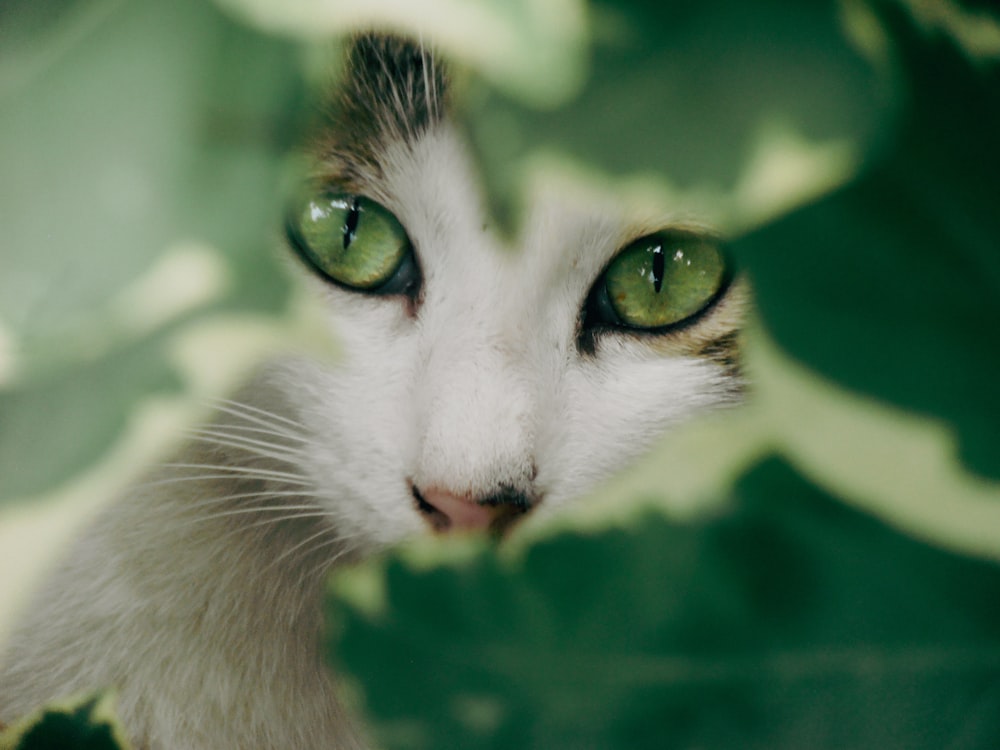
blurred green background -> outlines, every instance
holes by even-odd
[[[699,217],[721,228],[754,288],[758,312],[746,336],[746,364],[754,384],[747,406],[674,433],[569,516],[504,550],[452,551],[418,545],[332,581],[330,652],[385,747],[992,748],[1000,745],[1000,360],[1000,189],[1000,21],[990,2],[929,0],[585,2],[581,0],[373,0],[364,5],[300,0],[9,0],[0,6],[0,632],[49,547],[165,448],[206,397],[223,394],[277,341],[317,345],[300,295],[273,254],[282,181],[295,165],[290,153],[310,120],[343,34],[372,25],[416,34],[441,48],[460,70],[460,106],[496,216],[512,237],[533,191],[566,184]]]

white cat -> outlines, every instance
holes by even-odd
[[[0,719],[8,722],[53,698],[112,685],[119,689],[119,711],[136,747],[151,750],[274,750],[362,747],[362,735],[338,704],[320,650],[322,581],[335,562],[360,558],[417,534],[461,528],[503,532],[517,521],[555,512],[641,453],[662,433],[693,414],[738,400],[741,388],[735,345],[747,294],[710,238],[671,223],[635,223],[613,206],[601,215],[554,198],[528,211],[520,249],[507,251],[490,231],[461,133],[450,120],[445,74],[420,47],[399,39],[367,34],[355,41],[332,121],[315,146],[315,173],[288,213],[288,243],[326,305],[344,357],[334,366],[303,358],[274,360],[262,369],[179,455],[112,508],[76,542],[9,643],[0,672]]]

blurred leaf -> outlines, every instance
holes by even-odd
[[[188,0],[167,4],[144,0],[116,0],[43,3],[50,16],[23,0],[5,5],[6,39],[14,42],[0,54],[0,219],[5,231],[0,279],[0,322],[15,360],[0,384],[0,442],[5,469],[0,496],[44,491],[102,454],[135,401],[151,392],[179,386],[160,347],[171,327],[191,321],[191,311],[277,311],[285,307],[289,284],[269,248],[281,207],[277,189],[283,154],[295,135],[291,122],[302,119],[302,94],[294,48],[237,27],[206,0]],[[218,283],[208,289],[197,270],[128,292],[165,254],[195,245],[218,272]],[[143,340],[154,332],[135,323],[146,318],[161,326],[156,342]],[[170,298],[191,299],[193,307],[170,305]],[[172,311],[165,319],[156,319],[156,310]]]
[[[487,554],[462,569],[439,569],[419,576],[397,559],[387,564],[386,607],[373,616],[330,603],[342,637],[330,646],[336,661],[365,684],[366,706],[387,748],[769,748],[992,748],[1000,736],[1000,568],[925,547],[825,497],[778,460],[761,463],[736,485],[731,511],[701,524],[676,525],[650,515],[629,531],[553,538],[530,549],[515,566]]]
[[[967,10],[995,10],[995,4],[990,0],[953,0],[954,5]],[[947,6],[950,3],[944,2],[933,3],[927,2],[914,2],[910,0],[911,4],[920,6],[935,5],[943,5]]]
[[[777,0],[749,4],[730,0],[660,2],[634,0],[622,3],[596,3],[590,16],[595,41],[590,75],[583,92],[566,105],[552,111],[523,108],[508,99],[482,91],[471,102],[470,130],[480,155],[495,214],[502,220],[515,215],[525,171],[538,153],[558,153],[609,175],[653,174],[682,191],[713,189],[722,193],[736,191],[763,137],[778,127],[809,142],[848,144],[857,155],[864,155],[877,139],[891,110],[891,91],[848,42],[841,28],[838,2],[799,3]],[[670,205],[673,213],[683,215],[691,205]]]
[[[162,355],[163,337],[159,336],[111,352],[94,361],[42,377],[14,390],[0,390],[0,498],[29,496],[49,488],[63,478],[84,470],[98,459],[124,428],[134,403],[151,392],[178,392],[184,385],[167,365]]]
[[[458,59],[510,95],[537,106],[552,105],[568,98],[581,84],[585,68],[586,21],[584,0],[369,0],[362,3],[328,2],[312,0],[216,0],[222,7],[268,31],[285,33],[309,40],[377,28],[406,34],[431,44],[452,59]]]
[[[952,36],[962,49],[974,59],[981,58],[1000,58],[1000,20],[996,15],[997,6],[995,0],[899,0],[903,5],[908,8],[917,22],[925,29],[942,31]]]
[[[124,737],[115,717],[112,698],[108,696],[99,696],[67,701],[42,709],[10,729],[0,731],[0,750],[128,750],[130,745]]]
[[[1000,172],[1000,66],[996,63],[975,66],[945,37],[923,38],[896,6],[882,2],[881,11],[898,50],[899,64],[908,82],[906,111],[893,146],[880,162],[849,187],[735,242],[734,252],[752,275],[760,315],[781,346],[806,364],[849,387],[892,403],[946,419],[958,433],[962,457],[973,470],[1000,478],[1000,398],[995,375],[1000,367],[1000,352],[992,345],[1000,318],[1000,214],[997,210],[997,176]]]

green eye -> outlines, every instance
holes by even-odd
[[[410,241],[405,231],[393,214],[378,204],[364,197],[340,194],[314,193],[302,196],[296,201],[289,219],[289,234],[301,255],[319,271],[335,281],[359,290],[373,290],[391,281],[411,252]]]
[[[610,264],[603,277],[606,297],[599,305],[609,307],[615,322],[629,327],[647,329],[667,327],[681,322],[700,312],[711,302],[726,283],[727,271],[725,259],[719,248],[705,239],[684,233],[660,232],[640,239],[625,248]]]

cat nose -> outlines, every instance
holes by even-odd
[[[499,535],[507,530],[516,520],[530,509],[532,504],[525,494],[512,490],[503,490],[492,495],[478,498],[470,494],[460,495],[441,488],[431,487],[421,490],[414,485],[412,489],[418,508],[436,531],[490,531]]]

